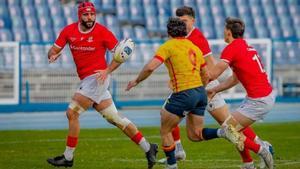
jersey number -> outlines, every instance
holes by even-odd
[[[262,64],[261,63],[260,57],[256,54],[252,57],[252,60],[256,61],[259,67],[261,72],[264,73],[265,73],[265,71]]]
[[[197,63],[196,54],[194,50],[190,49],[189,52],[189,59],[192,65],[193,65],[192,71],[193,73],[196,69]]]

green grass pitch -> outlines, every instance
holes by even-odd
[[[118,129],[83,129],[80,134],[79,143],[75,155],[75,164],[72,168],[79,169],[142,169],[147,168],[144,154],[141,149],[134,144],[124,135]],[[49,169],[54,168],[46,163],[46,158],[61,154],[64,150],[66,130],[28,130],[24,131],[0,131],[0,169]],[[184,126],[181,130],[183,144],[187,154],[187,160],[183,162],[179,162],[179,168],[184,169],[216,169],[214,168],[238,169],[241,163],[239,156],[234,147],[227,141],[223,139],[219,139],[203,142],[191,142],[187,139]],[[269,141],[273,144],[275,151],[275,161],[277,169],[300,169],[300,122],[290,123],[258,124],[253,126],[257,134],[262,138]],[[159,127],[148,127],[146,128],[140,128],[146,138],[152,142],[160,143],[159,131]],[[163,165],[156,165],[153,169],[164,169]],[[158,154],[158,158],[164,157],[164,153],[160,150]],[[256,161],[259,161],[258,156],[252,154]]]

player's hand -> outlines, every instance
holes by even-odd
[[[125,91],[129,91],[131,88],[135,87],[138,83],[137,84],[136,80],[133,80],[129,82],[126,89],[125,90]]]
[[[61,54],[62,53],[59,53],[55,55],[51,55],[48,59],[49,64],[50,64],[56,61],[57,59]]]
[[[212,88],[213,89],[208,89],[207,92],[208,101],[209,101],[216,95],[216,91]]]
[[[108,69],[103,69],[105,70],[98,70],[94,71],[96,72],[96,78],[99,83],[99,84],[103,84],[107,78],[108,74]]]

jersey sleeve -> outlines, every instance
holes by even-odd
[[[235,53],[233,46],[229,44],[230,45],[226,46],[224,50],[222,51],[220,59],[224,61],[230,65],[231,65],[234,59]]]
[[[164,44],[160,46],[156,52],[154,57],[158,59],[162,62],[163,62],[169,58],[170,56],[167,45],[165,44]]]
[[[66,26],[60,33],[54,44],[56,47],[60,48],[64,48],[64,47],[68,41],[68,33],[66,32],[70,32],[66,29],[68,28]]]
[[[212,54],[211,50],[209,46],[209,44],[207,40],[203,34],[199,31],[199,36],[198,38],[199,42],[199,46],[198,46],[202,52],[203,53],[203,57],[205,57]]]
[[[111,51],[116,46],[118,42],[117,38],[115,36],[110,30],[106,29],[104,41],[104,45],[107,49]]]

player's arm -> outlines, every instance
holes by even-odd
[[[221,83],[217,86],[208,90],[207,89],[208,96],[210,99],[213,98],[213,97],[216,93],[224,91],[234,86],[239,83],[239,79],[238,81],[236,74],[234,73],[229,77],[225,80],[225,81]]]
[[[155,57],[147,64],[146,64],[136,79],[129,82],[127,87],[126,90],[127,91],[128,91],[133,87],[134,87],[147,78],[151,75],[153,71],[159,67],[163,62]]]
[[[209,70],[210,72],[210,79],[213,80],[217,79],[229,66],[229,64],[224,61],[220,61],[220,62],[216,64],[216,65],[212,67],[213,68]]]
[[[56,59],[57,61],[57,59],[61,54],[62,48],[60,48],[58,47],[54,45],[49,49],[48,54],[48,59],[49,63],[53,63]]]

